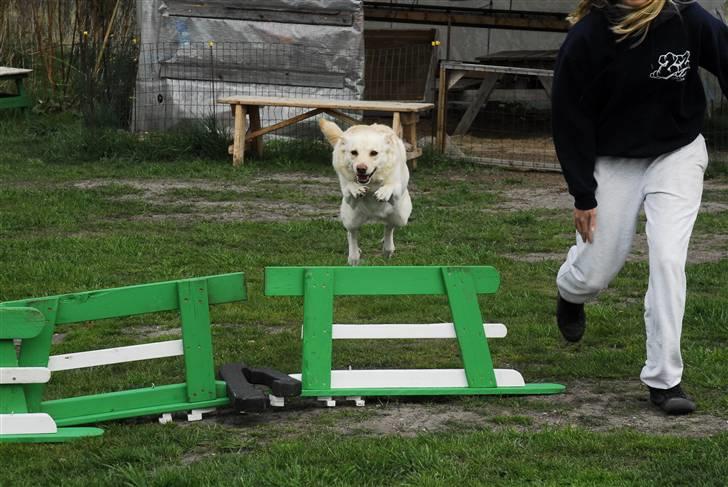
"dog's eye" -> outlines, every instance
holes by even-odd
[[[374,157],[378,155],[378,152],[376,151],[371,151],[370,154],[371,157]]]
[[[351,153],[351,155],[356,156],[358,155],[358,151],[354,150],[352,150]]]

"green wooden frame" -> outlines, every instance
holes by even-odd
[[[164,282],[0,303],[0,308],[23,308],[37,310],[28,321],[36,322],[40,314],[45,321],[43,328],[30,338],[23,339],[17,365],[21,367],[44,367],[48,365],[52,336],[57,325],[176,310],[180,312],[185,366],[185,383],[159,386],[117,392],[43,401],[44,384],[26,384],[21,387],[25,403],[24,411],[6,407],[5,400],[0,406],[0,412],[34,412],[50,414],[58,426],[69,426],[123,418],[221,406],[229,404],[225,382],[216,379],[212,350],[209,310],[209,305],[234,302],[247,299],[243,272],[221,275]],[[40,435],[34,440],[31,435],[0,436],[0,441],[52,441],[47,435]],[[59,427],[59,438],[74,434]],[[12,329],[2,324],[7,333],[18,332],[16,324]],[[12,340],[6,341],[1,346],[12,346]]]
[[[304,308],[302,367],[303,396],[373,396],[485,394],[550,394],[562,392],[565,388],[559,384],[538,383],[515,387],[498,387],[485,332],[477,295],[497,292],[500,282],[499,273],[491,266],[448,267],[435,266],[413,267],[401,266],[385,267],[269,267],[265,269],[265,295],[270,296],[304,296]],[[386,295],[447,295],[467,381],[466,387],[331,388],[333,310],[334,296],[367,296]]]
[[[22,74],[11,75],[7,75],[2,78],[4,80],[14,80],[16,85],[17,94],[8,94],[4,93],[0,94],[0,109],[9,108],[30,108],[32,104],[31,100],[26,91],[24,85],[24,80],[27,76],[27,73],[20,73]]]

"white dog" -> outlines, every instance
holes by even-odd
[[[345,133],[334,123],[321,118],[319,124],[326,138],[333,147],[333,166],[338,175],[343,196],[340,211],[341,220],[347,231],[348,243],[348,264],[359,265],[361,251],[358,244],[358,230],[365,223],[372,220],[384,221],[385,225],[383,244],[383,253],[390,258],[393,254],[395,249],[393,238],[394,228],[406,225],[412,210],[412,204],[408,190],[409,172],[406,162],[406,151],[403,142],[390,127],[380,124],[351,126]]]

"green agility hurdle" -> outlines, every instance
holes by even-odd
[[[265,269],[265,292],[267,296],[303,296],[304,306],[302,365],[302,396],[316,396],[334,406],[333,396],[357,399],[357,396],[554,394],[566,389],[560,384],[537,383],[526,384],[518,371],[507,369],[493,369],[487,338],[505,337],[505,327],[500,324],[483,324],[477,294],[494,293],[499,289],[500,277],[496,270],[488,266],[450,267],[403,267],[269,267]],[[457,338],[464,369],[356,370],[332,370],[332,339],[382,339],[387,338]],[[333,305],[335,296],[375,296],[380,295],[447,295],[453,323],[403,325],[361,325],[333,324]]]
[[[229,274],[30,299],[0,303],[0,442],[56,442],[102,434],[103,430],[89,427],[73,428],[69,426],[137,416],[192,410],[194,420],[206,409],[229,404],[226,381],[217,380],[214,367],[209,312],[209,305],[234,302],[247,299],[243,273]],[[43,401],[44,388],[52,372],[180,355],[184,356],[185,382],[116,392]],[[167,311],[179,311],[183,339],[76,353],[49,357],[52,337],[56,326],[60,325]],[[20,354],[16,355],[14,339],[21,339]]]

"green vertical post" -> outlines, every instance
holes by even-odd
[[[446,290],[467,379],[469,388],[482,387],[497,387],[492,361],[483,326],[483,321],[473,280],[467,269],[462,268],[442,267],[442,275]]]
[[[332,270],[323,268],[307,268],[304,274],[304,305],[302,365],[302,390],[322,390],[331,388],[332,345],[334,283]]]
[[[5,413],[24,413],[28,412],[23,386],[19,384],[0,384],[0,414]],[[0,367],[16,367],[18,364],[14,343],[12,339],[5,339],[0,336]]]
[[[19,365],[23,367],[47,367],[52,344],[52,339],[55,328],[55,323],[59,305],[59,300],[57,296],[53,298],[34,301],[31,306],[41,312],[45,318],[46,324],[42,331],[34,338],[22,341],[21,349],[19,359]],[[44,391],[47,384],[28,384],[24,386],[27,404],[30,412],[36,412],[40,411]]]
[[[190,402],[199,402],[216,398],[215,376],[210,322],[207,283],[206,279],[179,281],[178,288],[179,307],[181,319],[187,391],[187,395]]]

